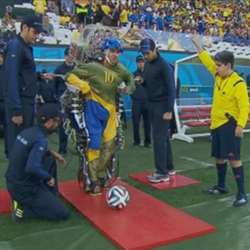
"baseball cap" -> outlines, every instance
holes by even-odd
[[[144,61],[144,59],[143,55],[138,55],[136,58],[136,62]]]
[[[39,108],[36,115],[38,119],[45,121],[52,118],[61,117],[62,114],[61,114],[59,105],[54,103],[45,103]]]
[[[156,48],[156,44],[155,43],[152,39],[148,38],[144,38],[146,39],[141,40],[140,45],[140,49],[139,49],[142,54],[143,52],[143,54],[153,50]]]
[[[33,28],[39,33],[44,32],[44,31],[41,18],[40,18],[37,16],[28,16],[23,19],[22,24],[26,24],[28,27],[32,27]]]

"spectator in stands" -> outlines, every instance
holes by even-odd
[[[50,12],[55,13],[53,14],[59,15],[59,7],[56,2],[55,0],[48,0],[47,5],[47,11]]]
[[[146,62],[143,74],[144,83],[146,87],[149,106],[149,113],[152,126],[153,144],[155,164],[155,173],[148,177],[149,181],[153,183],[165,182],[170,180],[169,175],[176,173],[173,171],[169,171],[169,168],[172,167],[172,153],[169,138],[169,123],[172,118],[172,113],[174,104],[175,94],[174,72],[173,69],[160,55],[153,40],[146,38],[140,42],[140,51],[144,56]]]
[[[247,86],[245,82],[237,73],[233,71],[234,61],[234,57],[233,53],[226,51],[218,52],[215,56],[213,60],[207,52],[201,48],[199,37],[195,36],[193,41],[198,51],[200,60],[215,78],[213,101],[211,115],[211,120],[212,150],[212,155],[216,160],[217,174],[218,180],[217,184],[206,191],[212,195],[228,193],[225,183],[227,164],[226,160],[228,160],[232,168],[232,169],[238,189],[237,195],[233,205],[237,207],[247,204],[248,201],[244,186],[244,170],[243,165],[240,159],[240,150],[241,140],[243,136],[243,129],[246,125],[249,114],[249,101],[248,97]]]
[[[75,12],[75,5],[73,1],[71,0],[61,0],[61,10],[63,13],[67,13],[69,16],[73,16]]]
[[[10,31],[15,31],[15,20],[13,18],[12,10],[13,10],[11,6],[6,6],[6,9],[4,15],[2,19],[2,28]]]
[[[55,131],[60,121],[60,113],[57,105],[53,104],[44,104],[38,111],[37,117],[38,125],[24,130],[17,136],[14,144],[12,153],[9,157],[9,165],[6,174],[6,182],[8,190],[13,201],[13,219],[17,222],[31,218],[36,218],[52,220],[64,220],[69,217],[69,213],[57,196],[58,190],[57,192],[56,159],[60,163],[65,163],[64,158],[59,154],[48,149],[48,135]]]
[[[15,22],[14,17],[12,12],[13,8],[10,6],[6,6],[5,12],[3,18],[2,17],[1,28],[1,32],[3,32],[3,38],[6,42],[13,38],[16,34],[15,26]]]
[[[47,4],[46,0],[33,0],[33,4],[35,8],[35,13],[38,15],[44,15],[45,13],[46,7],[47,9]]]
[[[52,24],[51,24],[48,16],[46,15],[44,15],[42,19],[42,21],[43,29],[46,35],[49,36],[54,36],[54,28]]]
[[[133,131],[133,135],[134,141],[133,145],[138,146],[141,144],[140,133],[140,124],[141,118],[143,118],[144,132],[144,145],[145,147],[149,147],[151,143],[151,133],[149,116],[148,105],[147,97],[146,93],[145,86],[143,86],[143,74],[145,62],[143,57],[144,56],[140,55],[136,57],[137,69],[133,74],[134,74],[135,84],[136,88],[132,95],[131,94],[132,102],[132,111]]]
[[[6,50],[6,54],[4,66],[4,73],[5,77],[4,86],[4,99],[6,115],[7,131],[7,151],[9,154],[17,135],[24,129],[33,125],[34,117],[34,103],[37,92],[36,75],[36,69],[31,44],[35,43],[39,33],[43,31],[42,26],[41,19],[35,16],[28,16],[22,21],[20,34],[9,42]]]
[[[66,48],[64,54],[65,62],[57,67],[54,73],[57,75],[60,75],[65,76],[68,72],[72,71],[75,65],[74,60],[74,58],[70,52],[69,48]],[[67,152],[67,136],[65,133],[63,126],[63,124],[60,124],[59,129],[59,147],[58,152],[62,154],[66,154]],[[60,102],[60,98],[66,89],[66,85],[64,79],[61,77],[57,77],[55,78],[55,82],[56,98],[58,102]]]

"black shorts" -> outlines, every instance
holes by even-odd
[[[235,136],[235,129],[237,125],[235,120],[231,118],[230,119],[226,124],[225,124],[215,129],[213,129],[211,133],[212,137],[212,144],[211,155],[216,158],[218,159],[239,160],[240,160],[240,158],[241,138]]]

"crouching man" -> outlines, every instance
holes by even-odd
[[[56,130],[60,122],[60,115],[58,107],[56,104],[45,104],[38,110],[37,117],[38,125],[23,130],[17,137],[9,157],[9,165],[6,174],[6,181],[7,187],[13,201],[13,208],[12,215],[14,220],[19,222],[24,219],[32,218],[36,218],[52,220],[66,220],[69,216],[69,212],[64,206],[57,196],[56,159],[61,163],[65,163],[64,159],[57,153],[48,150],[48,141],[47,136]]]

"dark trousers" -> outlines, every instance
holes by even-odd
[[[169,121],[163,120],[163,115],[165,111],[166,103],[164,102],[150,102],[149,107],[150,119],[152,124],[153,146],[154,153],[154,157],[156,172],[160,174],[164,174],[164,175],[168,174],[168,171],[173,169],[173,159],[171,147],[169,137]]]
[[[1,133],[1,137],[5,138],[4,139],[4,151],[6,156],[8,155],[7,148],[7,140],[5,139],[6,135],[6,124],[5,109],[3,100],[0,100],[0,121],[1,131],[2,129]]]
[[[13,114],[10,111],[8,104],[5,103],[6,126],[6,134],[5,138],[7,147],[7,152],[10,153],[11,153],[11,149],[16,139],[16,137],[20,132],[26,128],[33,126],[34,120],[34,104],[30,101],[22,101],[22,107],[23,123],[19,126],[18,126],[11,121],[12,117]]]
[[[67,147],[68,137],[65,133],[65,130],[62,123],[61,123],[59,127],[58,133],[59,139],[59,147],[58,152],[61,153],[66,153],[67,151]]]
[[[54,187],[49,187],[46,182],[38,184],[37,186],[22,187],[19,183],[18,186],[12,184],[8,182],[7,185],[9,191],[12,198],[19,202],[22,207],[24,211],[24,218],[36,218],[52,220],[66,220],[69,216],[69,212],[63,204],[59,199],[57,195],[57,185]],[[56,179],[56,167],[57,169],[56,163],[51,154],[47,154],[43,161],[44,163],[44,167],[50,174],[52,176]]]
[[[144,132],[144,144],[150,144],[151,142],[151,127],[149,117],[148,104],[145,102],[133,101],[132,106],[132,113],[133,129],[133,133],[134,143],[136,144],[140,144],[141,141],[140,136],[140,126],[141,116],[143,120]]]

